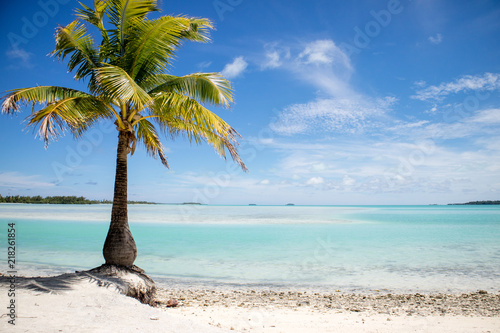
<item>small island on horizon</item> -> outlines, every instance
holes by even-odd
[[[493,201],[490,200],[486,201],[476,201],[464,203],[453,203],[447,205],[500,205],[500,200],[495,200]]]

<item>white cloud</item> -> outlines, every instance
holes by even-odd
[[[317,191],[323,192],[327,191],[333,195],[348,192],[367,195],[375,193],[380,194],[380,198],[388,198],[387,193],[426,194],[420,196],[419,200],[430,200],[431,193],[457,193],[473,187],[479,194],[494,190],[499,192],[500,188],[490,181],[498,178],[500,170],[500,155],[498,155],[498,138],[493,143],[486,139],[489,135],[477,140],[475,145],[458,150],[454,147],[448,147],[447,142],[416,139],[409,133],[407,138],[394,139],[394,137],[376,140],[359,138],[355,141],[351,139],[341,139],[329,144],[279,144],[280,155],[285,157],[276,168],[275,176],[285,178],[306,179],[304,185],[314,186]],[[320,171],[314,170],[313,165],[328,164],[328,169]],[[296,191],[300,191],[300,184],[296,184]],[[290,187],[288,192],[293,194],[294,188]],[[320,200],[322,196],[318,194],[315,199]],[[410,127],[410,132],[416,129]],[[392,198],[397,202],[396,196]]]
[[[312,166],[312,170],[318,172],[323,171],[327,169],[327,166],[323,163],[317,163],[319,164],[315,164]]]
[[[265,45],[266,50],[264,56],[264,60],[261,64],[261,69],[263,70],[268,69],[272,69],[277,68],[283,66],[286,62],[290,60],[291,56],[290,47],[282,47],[276,43],[270,43]]]
[[[411,122],[397,122],[397,124],[396,125],[391,127],[387,127],[387,130],[396,131],[406,131],[411,128],[422,127],[427,124],[429,124],[429,121],[425,120],[421,121]]]
[[[313,102],[302,104],[295,104],[288,107],[280,114],[276,122],[270,124],[270,128],[277,133],[285,135],[302,134],[309,134],[318,130],[325,131],[344,132],[352,133],[362,131],[373,119],[383,116],[397,100],[391,97],[386,98],[373,100],[351,99],[319,99]]]
[[[301,80],[318,87],[322,91],[334,96],[345,97],[354,95],[349,86],[349,80],[353,72],[353,68],[349,58],[332,40],[316,40],[310,42],[289,46],[284,46],[277,43],[266,44],[265,47],[264,59],[261,64],[261,70],[280,68],[289,71],[295,75]]]
[[[15,48],[7,51],[6,50],[6,55],[11,59],[19,59],[20,61],[20,65],[23,67],[29,68],[33,67],[33,63],[32,65],[31,60],[33,54],[28,52],[23,49],[19,48]]]
[[[345,186],[353,186],[356,182],[357,181],[353,178],[347,175],[346,174],[343,178],[342,184]]]
[[[263,145],[269,145],[273,143],[274,141],[274,139],[272,138],[259,138],[257,141],[258,144]]]
[[[363,131],[366,127],[373,126],[376,119],[385,116],[397,99],[392,97],[378,98],[367,97],[353,90],[349,82],[354,69],[348,56],[331,40],[315,40],[291,49],[276,44],[268,45],[266,55],[267,61],[261,68],[274,68],[279,67],[287,70],[294,74],[300,79],[318,88],[321,94],[331,96],[319,98],[308,103],[293,104],[285,108],[278,116],[277,120],[268,126],[275,132],[283,135],[308,134],[318,131],[353,133]],[[281,57],[283,53],[287,57]]]
[[[43,181],[38,180],[39,176],[35,175],[24,175],[17,172],[7,172],[3,173],[0,173],[0,187],[19,188],[21,189],[34,188],[52,187],[56,186],[52,183],[48,183]]]
[[[265,179],[261,181],[258,183],[262,185],[266,185],[270,184],[270,181],[268,179]]]
[[[418,90],[415,95],[411,96],[411,98],[424,101],[427,100],[440,100],[450,94],[458,93],[468,91],[489,91],[500,90],[500,73],[485,73],[482,75],[478,75],[474,76],[468,75],[462,77],[452,82],[442,83],[438,86],[430,86],[426,88]]]
[[[443,39],[443,36],[439,33],[438,33],[434,36],[430,36],[428,39],[431,43],[437,45],[441,43]]]
[[[212,63],[211,61],[206,61],[202,62],[198,64],[198,68],[203,69],[210,67]]]
[[[324,183],[324,178],[320,177],[313,177],[308,180],[307,179],[306,185],[319,185]]]
[[[424,140],[430,139],[432,140],[443,139],[447,140],[452,139],[457,139],[471,137],[476,137],[494,135],[498,130],[498,126],[500,123],[500,109],[487,109],[478,111],[467,117],[461,117],[453,122],[434,122],[426,121],[406,122],[398,121],[395,126],[387,126],[386,130],[391,132],[395,135],[402,137],[410,137],[414,139],[418,138]]]
[[[352,98],[355,94],[350,86],[349,81],[354,70],[351,64],[349,57],[331,40],[317,40],[302,46],[302,51],[293,61],[291,65],[291,70],[297,74],[302,79],[317,87],[331,96],[339,98]]]
[[[222,75],[229,79],[231,79],[235,78],[239,76],[245,71],[249,64],[245,61],[243,56],[242,56],[235,58],[232,63],[226,64],[223,70],[222,71]]]
[[[500,109],[486,109],[488,110],[484,110],[480,111],[470,119],[470,121],[479,123],[492,124],[500,124]]]
[[[323,65],[340,64],[340,66],[350,69],[352,68],[349,57],[331,40],[318,40],[310,43],[306,45],[303,51],[299,54],[298,59],[299,60],[306,64]]]
[[[266,53],[266,61],[262,66],[263,69],[270,68],[276,68],[281,66],[282,64],[281,60],[280,59],[280,54],[277,52],[279,51],[271,51],[273,52]]]
[[[422,80],[418,80],[420,81],[415,81],[414,84],[417,88],[423,88],[427,85],[426,81]]]

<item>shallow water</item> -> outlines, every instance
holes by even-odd
[[[470,291],[481,290],[500,291],[500,206],[203,206],[181,205],[133,205],[129,207],[130,225],[138,246],[138,257],[136,264],[161,281],[171,284],[246,284],[269,287],[293,287],[332,288],[347,291],[389,290],[397,292]],[[0,227],[6,230],[8,222],[16,222],[16,228],[18,275],[47,274],[87,269],[103,263],[101,252],[109,221],[111,205],[38,205],[0,204]],[[7,249],[6,237],[1,237],[0,248]]]

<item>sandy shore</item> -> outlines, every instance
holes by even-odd
[[[15,326],[8,323],[10,319],[5,313],[12,297],[8,297],[10,282],[7,277],[0,277],[0,290],[3,309],[0,324],[0,332],[204,332],[312,332],[500,332],[500,293],[477,292],[457,295],[447,294],[422,295],[418,294],[399,295],[389,294],[345,294],[333,291],[329,293],[316,293],[308,291],[235,290],[209,289],[201,290],[160,288],[157,295],[158,307],[151,307],[140,303],[136,300],[120,294],[118,288],[111,283],[103,283],[91,277],[65,274],[55,277],[29,278],[17,278],[15,292],[16,317]],[[165,307],[169,299],[176,299],[179,305],[175,307]]]

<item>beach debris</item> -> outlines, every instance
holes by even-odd
[[[166,304],[167,307],[177,307],[178,305],[178,301],[175,299],[169,299]]]

